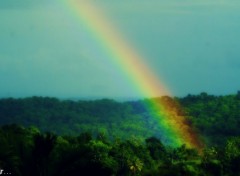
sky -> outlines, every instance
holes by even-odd
[[[172,96],[185,96],[189,94],[197,94],[201,92],[206,92],[210,94],[222,95],[236,93],[240,88],[239,76],[240,72],[240,1],[235,0],[128,0],[92,0],[92,3],[102,10],[107,18],[135,50],[144,60],[148,67],[155,75],[159,82],[168,88]],[[141,97],[141,93],[136,89],[122,69],[113,62],[111,56],[102,50],[100,43],[74,14],[72,9],[59,0],[0,0],[0,97],[52,96],[70,98],[122,98]]]

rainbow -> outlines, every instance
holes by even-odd
[[[106,17],[103,12],[92,3],[88,0],[63,0],[64,6],[71,10],[73,14],[81,24],[83,24],[105,50],[112,59],[111,63],[112,62],[116,63],[125,73],[133,84],[133,86],[136,86],[138,91],[145,97],[156,97],[164,95],[171,95],[167,88],[163,86],[159,80],[147,65],[144,60],[133,48],[129,43],[121,34],[111,23]],[[185,118],[176,114],[172,112],[162,103],[157,99],[150,99],[147,104],[148,108],[154,111],[154,117],[156,117],[160,127],[172,142],[173,146],[179,146],[185,143],[187,147],[194,148],[200,148],[200,142],[197,136],[189,126],[186,122]]]

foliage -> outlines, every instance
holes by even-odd
[[[172,175],[206,176],[217,175],[231,176],[240,174],[240,91],[235,95],[215,96],[204,93],[197,95],[191,95],[181,98],[161,97],[154,100],[164,105],[172,115],[185,116],[186,124],[190,125],[193,131],[197,132],[206,145],[202,152],[198,153],[195,149],[189,149],[184,145],[177,147],[168,146],[167,137],[161,130],[155,118],[156,114],[155,110],[147,108],[151,98],[137,101],[121,102],[106,99],[91,101],[74,101],[45,97],[35,97],[20,99],[9,98],[0,100],[0,169],[4,169],[4,173],[10,173],[17,176],[28,175],[50,176],[81,175],[161,175],[165,176]]]
[[[32,133],[30,128],[25,128],[14,125],[0,127],[1,142],[0,159],[0,168],[12,175],[22,176],[23,175],[60,176],[95,175],[114,175],[118,176],[125,175],[140,175],[185,176],[200,176],[205,175],[209,176],[218,175],[231,176],[240,174],[239,166],[240,160],[240,137],[236,137],[228,140],[224,148],[205,148],[201,154],[197,153],[196,150],[188,148],[184,145],[177,148],[171,148],[162,144],[158,138],[154,137],[147,138],[145,144],[135,138],[124,140],[119,139],[111,142],[109,139],[94,138],[88,133],[83,133],[76,137],[70,136],[58,136],[51,133]],[[24,151],[26,155],[23,155],[20,149],[25,146]],[[22,133],[16,133],[17,130]],[[6,137],[11,135],[11,138]]]
[[[239,92],[235,95],[217,96],[209,95],[206,93],[202,93],[199,95],[189,95],[183,98],[179,98],[177,99],[180,103],[185,111],[185,115],[188,117],[192,124],[192,126],[196,128],[199,133],[204,139],[205,143],[209,146],[223,146],[229,138],[240,135],[240,103]]]
[[[129,136],[134,136],[144,142],[144,139],[153,136],[159,137],[164,144],[169,144],[168,138],[160,126],[157,119],[161,119],[161,115],[157,114],[154,108],[150,108],[149,103],[152,99],[147,99],[135,101],[123,102],[122,103],[107,99],[87,101],[79,100],[80,101],[64,100],[60,100],[56,98],[44,97],[32,97],[28,98],[18,99],[10,98],[0,99],[0,125],[14,124],[18,124],[26,127],[35,126],[43,132],[50,131],[60,135],[69,135],[76,136],[81,133],[86,132],[90,132],[95,136],[101,133],[112,140],[115,138],[128,139]],[[209,95],[204,92],[198,95],[188,95],[182,98],[173,98],[166,96],[154,99],[154,101],[163,104],[165,109],[169,112],[180,116],[184,116],[186,120],[186,124],[190,125],[193,131],[197,132],[207,146],[220,146],[225,144],[228,138],[240,135],[240,92],[234,95],[218,96]]]

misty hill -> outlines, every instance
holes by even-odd
[[[144,104],[149,100],[143,100],[127,102],[119,102],[109,99],[76,101],[68,100],[60,100],[56,98],[44,97],[31,97],[22,99],[6,98],[0,100],[0,125],[13,124],[19,124],[26,127],[35,126],[42,131],[50,131],[60,135],[72,135],[76,136],[83,132],[89,132],[94,135],[101,134],[106,136],[111,139],[116,138],[121,138],[125,139],[131,137],[136,137],[143,141],[147,137],[155,136],[161,139],[164,143],[168,143],[167,136],[162,136],[160,127],[157,124],[155,118],[150,117],[155,113],[149,111]],[[184,115],[189,123],[202,137],[207,144],[211,145],[216,144],[222,146],[229,137],[240,135],[240,92],[234,95],[218,96],[208,95],[206,92],[199,95],[191,95],[181,98],[162,97],[157,99],[168,104],[172,111],[177,111],[177,114]]]

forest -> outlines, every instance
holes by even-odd
[[[22,176],[39,176],[62,175],[66,176],[87,175],[138,175],[189,176],[194,175],[205,176],[222,175],[227,176],[240,175],[240,90],[235,94],[221,96],[209,95],[204,92],[197,95],[188,95],[184,97],[172,97],[164,96],[156,99],[178,114],[185,117],[204,144],[204,148],[200,151],[193,148],[188,148],[184,145],[175,147],[168,144],[167,136],[162,136],[159,127],[151,116],[153,112],[145,105],[152,99],[145,99],[133,101],[119,102],[110,99],[92,100],[62,100],[50,97],[6,98],[0,99],[0,174]]]

